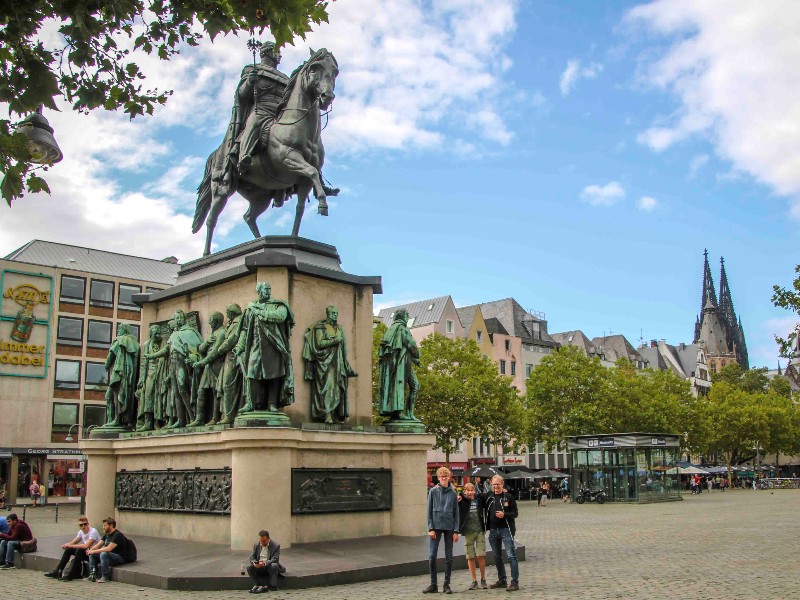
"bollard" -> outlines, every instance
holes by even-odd
[[[55,523],[58,523],[59,509],[59,504],[56,504],[55,513]]]
[[[22,520],[25,521],[26,521],[26,517],[27,505],[23,506],[23,513]]]

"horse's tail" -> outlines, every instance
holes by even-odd
[[[213,198],[212,189],[212,168],[218,151],[214,151],[208,158],[206,164],[203,179],[197,190],[198,194],[195,213],[192,228],[192,233],[197,233],[203,226],[210,210]]]

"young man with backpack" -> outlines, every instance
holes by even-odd
[[[62,581],[69,581],[81,577],[83,569],[83,563],[88,560],[86,552],[90,548],[100,542],[100,536],[96,529],[90,526],[88,519],[85,515],[80,515],[78,519],[79,530],[73,540],[61,546],[64,551],[60,561],[55,569],[44,574],[45,577],[56,578]],[[72,565],[68,572],[63,572],[71,557],[74,557]]]
[[[103,520],[104,537],[88,551],[89,558],[90,574],[86,579],[100,583],[105,583],[111,581],[111,567],[137,561],[135,545],[122,534],[116,527],[116,520],[110,517]],[[100,578],[97,578],[98,563],[100,567]]]

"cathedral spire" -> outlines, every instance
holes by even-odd
[[[720,289],[719,300],[720,316],[726,328],[730,332],[734,332],[738,325],[730,290],[725,269],[724,258],[720,258],[721,265],[720,278]]]
[[[718,306],[714,282],[712,277],[708,259],[708,252],[706,248],[704,251],[704,263],[703,286],[703,296],[701,306],[701,314],[710,302],[715,308]]]

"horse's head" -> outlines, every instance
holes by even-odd
[[[317,51],[311,50],[311,57],[305,66],[305,88],[307,93],[318,100],[321,110],[327,110],[335,97],[334,91],[338,69],[338,64],[332,53],[323,48]]]

